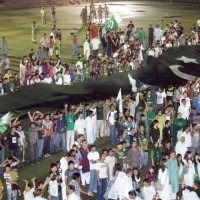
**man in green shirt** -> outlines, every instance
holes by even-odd
[[[161,37],[162,38],[164,32],[165,26],[163,21],[162,19],[159,23],[159,25]]]
[[[154,146],[151,151],[151,160],[152,166],[156,167],[155,168],[155,171],[158,172],[159,167],[161,159],[161,150],[158,145],[158,142],[156,142],[155,141]]]
[[[143,29],[144,28],[140,28],[139,36],[140,44],[142,44],[145,49],[145,33]]]
[[[78,113],[82,106],[81,103],[75,112],[73,112],[73,111],[70,107],[66,113],[65,117],[67,124],[66,137],[67,147],[67,151],[69,151],[71,149],[75,142],[74,139],[75,141],[75,130],[74,132],[75,118],[76,114]],[[65,109],[69,107],[67,106],[69,105],[65,104]]]
[[[174,121],[173,119],[173,133],[172,137],[173,147],[175,147],[177,142],[177,137],[178,131],[185,128],[186,122],[182,117],[182,115],[183,114],[179,113],[178,112],[177,117]]]

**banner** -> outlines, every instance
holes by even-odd
[[[111,16],[111,18],[106,22],[105,27],[105,31],[108,32],[111,30],[109,29],[115,30],[117,28],[118,24],[115,18],[113,17],[115,16]]]

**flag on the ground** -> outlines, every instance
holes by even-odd
[[[28,111],[42,110],[43,112],[47,112],[51,110],[62,109],[65,102],[73,104],[78,104],[81,102],[90,102],[101,99],[104,100],[112,96],[117,96],[120,87],[124,94],[130,93],[133,84],[133,91],[139,92],[144,90],[155,89],[153,86],[162,87],[166,87],[170,84],[176,86],[187,83],[188,75],[191,75],[195,77],[200,77],[200,46],[183,46],[176,48],[170,48],[157,58],[151,57],[143,59],[147,61],[147,67],[142,66],[137,70],[131,70],[127,72],[116,73],[107,78],[103,79],[87,81],[78,83],[71,86],[60,85],[36,84],[22,87],[17,91],[0,97],[0,117],[10,111],[16,115],[20,115],[24,114]],[[184,78],[179,76],[184,73]],[[169,66],[175,66],[171,69]]]
[[[122,113],[123,113],[123,109],[122,100],[122,96],[121,87],[118,93],[118,95],[116,99],[119,112]]]
[[[106,22],[105,27],[106,32],[109,32],[111,29],[114,30],[117,28],[118,24],[114,16],[110,16],[112,17]]]

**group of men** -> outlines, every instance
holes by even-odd
[[[104,7],[103,8],[100,4],[97,8],[95,8],[95,4],[93,2],[90,4],[90,8],[88,13],[88,9],[86,5],[85,8],[82,9],[80,16],[82,20],[82,24],[86,26],[87,25],[93,23],[103,23],[103,19],[104,17],[104,22],[106,22],[109,16],[109,9],[106,3]]]

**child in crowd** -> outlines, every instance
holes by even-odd
[[[36,186],[35,181],[36,177],[32,178],[31,181],[33,186],[31,189],[31,184],[27,182],[29,181],[25,180],[24,181],[26,184],[25,189],[23,193],[24,197],[24,200],[34,200],[35,198],[34,199],[34,194]]]
[[[18,171],[17,167],[15,166],[13,166],[11,172],[10,170],[11,181],[13,182],[12,185],[12,196],[14,197],[16,195],[16,191],[17,191],[19,196],[21,196],[21,192],[18,185],[19,180]]]
[[[151,166],[150,168],[149,166],[149,169],[145,176],[145,178],[150,180],[151,183],[155,183],[156,182],[156,178],[155,167]]]

